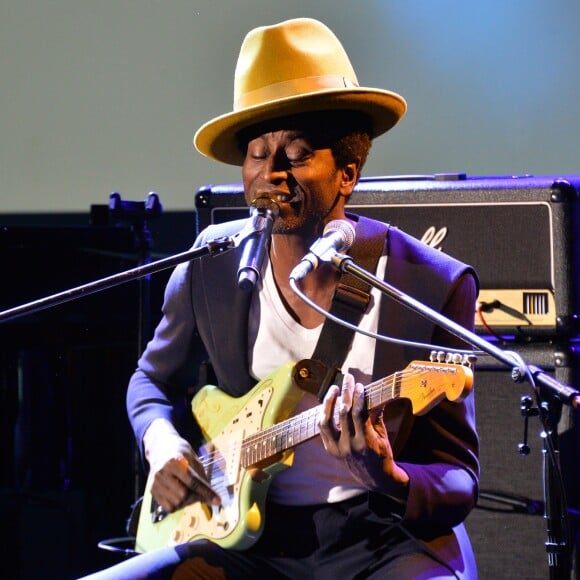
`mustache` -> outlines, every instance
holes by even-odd
[[[255,208],[259,210],[268,210],[274,214],[274,216],[277,216],[279,212],[279,205],[277,201],[270,196],[259,196],[254,198],[250,205],[251,208]]]
[[[274,204],[287,203],[295,203],[303,200],[301,192],[297,190],[293,191],[284,191],[274,188],[270,189],[262,189],[258,190],[252,200],[251,205],[267,203],[269,201]]]

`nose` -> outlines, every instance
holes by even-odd
[[[268,157],[262,167],[262,176],[264,180],[270,183],[279,183],[285,181],[288,176],[288,162],[280,155],[273,154]]]

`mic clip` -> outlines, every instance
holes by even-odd
[[[355,237],[355,229],[347,220],[333,220],[327,224],[324,229],[323,236],[317,240],[311,245],[310,250],[293,269],[290,274],[289,278],[295,280],[300,280],[311,272],[319,267],[320,263],[334,263],[341,251],[349,249],[353,244]]]

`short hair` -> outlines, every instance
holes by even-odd
[[[367,132],[353,132],[339,137],[331,148],[334,158],[338,167],[343,167],[349,163],[354,161],[358,163],[358,171],[357,180],[360,175],[362,169],[366,162],[372,143],[370,136]]]

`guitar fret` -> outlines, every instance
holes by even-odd
[[[365,399],[367,410],[371,410],[381,406],[397,398],[400,394],[401,377],[397,371],[393,375],[386,377],[368,385],[365,390]]]
[[[399,398],[401,390],[402,380],[402,373],[400,372],[396,372],[394,376],[393,384],[393,388],[391,397],[392,399]]]

